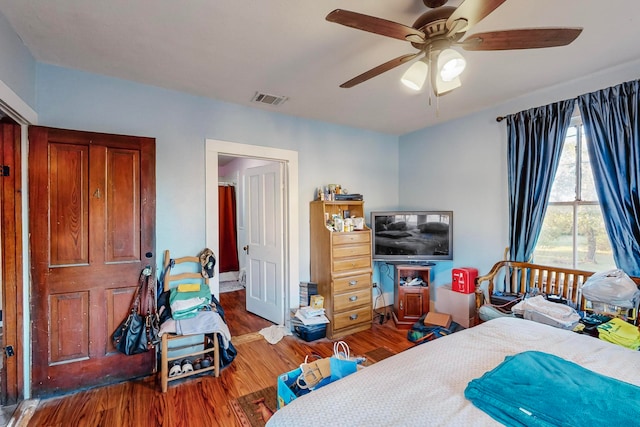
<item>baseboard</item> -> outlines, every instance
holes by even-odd
[[[219,276],[219,280],[220,282],[225,281],[235,281],[239,279],[239,273],[238,271],[234,271],[232,272],[228,272],[220,273]]]
[[[40,399],[30,399],[20,402],[13,415],[9,421],[6,427],[27,427],[39,404]]]

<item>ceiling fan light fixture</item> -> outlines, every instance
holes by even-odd
[[[447,82],[453,81],[455,79],[463,72],[466,66],[466,61],[460,53],[453,49],[448,48],[442,51],[438,57],[438,76],[442,81]]]
[[[445,81],[438,76],[435,83],[434,87],[434,91],[438,97],[439,96],[445,94],[457,88],[461,87],[461,80],[457,77],[449,81]]]
[[[423,60],[419,60],[413,64],[407,69],[401,78],[401,82],[407,87],[413,90],[417,91],[421,90],[425,82],[428,72],[428,66]]]

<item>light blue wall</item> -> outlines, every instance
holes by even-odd
[[[438,263],[435,272],[438,284],[450,282],[450,268],[455,267],[475,267],[485,272],[499,259],[507,243],[506,229],[500,225],[507,223],[506,159],[504,126],[495,122],[495,113],[482,113],[402,136],[400,146],[400,205],[405,208],[444,210],[453,210],[453,221],[454,242],[453,246],[454,260],[448,263]]]
[[[6,19],[4,15],[0,13],[0,81],[2,81],[26,103],[33,109],[35,106],[35,84],[36,64],[34,58],[15,32]]]
[[[436,285],[450,282],[450,267],[477,267],[481,274],[488,272],[492,265],[503,257],[505,248],[508,244],[508,212],[506,154],[507,141],[505,121],[496,122],[496,117],[514,113],[597,90],[638,78],[640,74],[640,60],[629,63],[515,99],[495,108],[488,109],[463,118],[401,136],[399,150],[399,205],[404,208],[428,208],[454,211],[454,261],[448,266],[439,264],[436,270]],[[446,103],[446,97],[439,102]]]
[[[299,151],[300,171],[299,210],[300,280],[309,280],[309,250],[308,203],[319,185],[338,182],[351,191],[364,194],[367,217],[370,211],[394,208],[444,209],[454,211],[454,261],[437,263],[432,278],[436,286],[449,282],[451,267],[472,266],[485,273],[502,256],[508,240],[506,153],[506,124],[495,122],[496,116],[508,114],[637,78],[638,63],[631,63],[517,99],[496,108],[485,110],[460,119],[398,137],[278,114],[256,108],[249,108],[107,77],[41,64],[37,68],[37,111],[42,125],[76,129],[149,136],[157,138],[157,251],[169,248],[175,253],[197,253],[204,245],[204,139],[209,138]],[[373,280],[381,284],[384,293],[392,292],[392,284],[385,273],[376,267]]]
[[[157,202],[157,252],[168,249],[177,254],[196,254],[205,246],[205,138],[299,151],[299,198],[300,280],[309,280],[309,204],[317,186],[338,182],[351,191],[364,194],[367,211],[395,206],[398,202],[398,137],[288,116],[254,108],[249,108],[140,84],[38,63],[37,72],[37,108],[40,125],[64,128],[152,137],[156,138]]]

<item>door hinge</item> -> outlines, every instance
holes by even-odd
[[[7,357],[11,357],[15,355],[15,353],[13,347],[14,346],[8,346],[6,347],[5,348],[5,352]]]
[[[2,165],[1,168],[1,176],[10,176],[10,167],[5,165]]]

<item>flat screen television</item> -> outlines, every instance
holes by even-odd
[[[453,260],[453,211],[425,211],[415,210],[413,211],[380,211],[371,213],[372,243],[373,261],[401,262],[427,262],[437,260]]]

